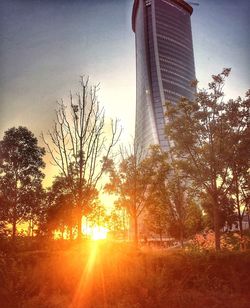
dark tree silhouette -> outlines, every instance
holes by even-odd
[[[90,86],[88,79],[81,78],[80,84],[81,88],[75,99],[71,94],[68,106],[62,100],[56,113],[56,119],[53,130],[49,132],[50,141],[44,140],[50,153],[54,163],[66,180],[70,187],[77,213],[78,237],[81,238],[82,222],[82,217],[89,207],[96,193],[96,187],[105,169],[106,162],[110,155],[112,149],[118,141],[121,133],[117,121],[112,121],[110,126],[106,124],[104,109],[100,107],[97,96],[98,86]]]
[[[68,233],[71,240],[73,239],[73,230],[76,225],[77,221],[76,216],[76,206],[74,200],[74,196],[72,193],[70,184],[67,181],[64,176],[57,176],[54,181],[47,193],[46,204],[43,214],[40,220],[41,224],[41,230],[45,231],[46,230],[52,235],[53,231],[60,230],[62,235],[66,232]]]
[[[22,220],[30,218],[30,215],[34,208],[34,197],[37,197],[41,191],[41,182],[44,176],[40,170],[46,166],[43,161],[44,149],[38,146],[38,142],[32,133],[25,127],[14,128],[14,127],[5,132],[3,139],[0,142],[0,182],[1,200],[1,208],[7,223],[12,224],[12,238],[15,239],[17,228],[17,224]]]

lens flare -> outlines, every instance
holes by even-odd
[[[103,240],[107,238],[107,235],[109,231],[108,229],[102,226],[94,225],[96,226],[91,226],[87,224],[83,224],[82,231],[83,234],[86,235],[93,240]]]
[[[92,229],[92,233],[91,236],[92,240],[102,240],[107,238],[108,231],[109,230],[104,227],[99,226],[99,227],[97,226]]]

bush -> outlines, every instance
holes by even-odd
[[[230,233],[226,233],[222,234],[221,239],[221,249],[224,250],[228,251],[245,250],[250,248],[250,237],[247,233],[241,238],[240,234],[236,232],[228,232]],[[215,238],[214,231],[212,230],[208,230],[201,234],[196,234],[194,238],[194,239],[189,242],[189,247],[191,250],[206,251],[213,251],[215,248]]]

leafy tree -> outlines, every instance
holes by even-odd
[[[150,176],[148,180],[150,184],[148,190],[148,194],[146,202],[147,206],[147,226],[162,238],[163,233],[170,235],[180,240],[182,247],[183,245],[184,238],[192,235],[196,232],[200,230],[202,218],[201,211],[195,202],[193,197],[190,183],[188,183],[173,159],[167,153],[162,151],[159,146],[151,147],[150,154],[143,162],[143,163],[148,169]]]
[[[92,205],[90,209],[88,214],[86,216],[91,226],[100,226],[104,227],[106,226],[108,221],[108,217],[107,212],[104,206],[105,205],[100,204],[99,200],[95,200]]]
[[[230,198],[235,210],[237,214],[237,219],[239,226],[241,237],[243,236],[242,220],[247,211],[250,198],[250,189],[249,185],[250,181],[249,171],[250,163],[250,150],[249,146],[250,142],[250,91],[247,92],[245,101],[239,97],[235,100],[229,100],[227,107],[227,116],[230,127],[233,147],[232,153],[233,157],[230,161],[230,169],[232,181],[231,185],[228,190],[228,198]]]
[[[161,241],[162,241],[164,235],[169,235],[169,217],[168,208],[165,204],[159,203],[157,204],[151,201],[147,206],[146,211],[146,212],[143,223],[144,225],[144,229],[145,235],[151,234],[159,236]]]
[[[109,157],[112,149],[116,144],[119,139],[121,131],[119,130],[117,121],[111,121],[110,128],[106,123],[104,109],[100,107],[100,104],[97,97],[98,86],[90,86],[88,80],[81,77],[80,86],[80,92],[74,97],[70,94],[69,104],[65,104],[62,100],[56,113],[56,119],[53,130],[49,132],[50,141],[44,140],[50,153],[54,163],[70,185],[71,193],[74,198],[74,203],[76,206],[76,211],[78,231],[78,237],[81,238],[82,222],[82,217],[92,201],[96,191],[96,187],[105,169],[106,161]]]
[[[8,230],[7,229],[7,219],[6,214],[7,214],[4,206],[5,202],[4,197],[1,193],[1,190],[0,192],[0,237],[2,237],[6,236]]]
[[[41,182],[44,176],[41,170],[45,165],[42,158],[45,153],[44,149],[38,146],[37,140],[31,132],[25,127],[21,127],[16,128],[12,128],[6,131],[3,138],[0,142],[0,176],[1,206],[1,210],[4,214],[7,223],[12,224],[12,238],[15,239],[17,227],[17,224],[21,221],[27,219],[29,215],[34,209],[34,204],[32,200],[34,196],[38,197],[38,192],[41,191]]]
[[[137,245],[138,243],[138,220],[145,207],[145,203],[147,192],[148,184],[147,179],[148,175],[147,170],[142,163],[142,153],[135,146],[132,153],[126,153],[126,156],[123,155],[123,159],[120,164],[118,168],[115,168],[115,164],[111,161],[109,167],[110,182],[107,184],[105,186],[106,191],[110,193],[115,193],[118,197],[117,204],[121,207],[126,208],[128,213],[130,217],[130,221],[132,226],[134,243]]]
[[[128,217],[127,213],[126,208],[120,206],[119,201],[117,205],[116,203],[115,206],[111,211],[107,218],[108,226],[109,231],[115,236],[113,237],[123,238],[125,241],[128,236],[128,228],[129,226],[128,221]]]
[[[41,228],[45,231],[47,228],[47,232],[51,233],[56,230],[60,230],[63,236],[65,230],[69,231],[69,236],[72,241],[73,237],[73,230],[77,223],[76,216],[76,205],[74,197],[72,193],[71,187],[69,182],[63,176],[59,176],[55,178],[55,179],[51,187],[47,193],[46,201],[47,205],[44,209],[43,215],[41,221],[42,225]]]
[[[224,224],[231,226],[237,220],[237,216],[235,212],[234,203],[234,202],[230,193],[230,195],[224,194],[226,195],[220,195],[219,198],[219,202],[220,206],[219,211],[219,216],[218,220],[219,228],[221,229],[226,225]],[[213,206],[211,202],[211,198],[208,196],[207,192],[203,191],[205,192],[200,192],[199,197],[200,197],[201,205],[204,210],[206,214],[206,225],[209,229],[213,229],[214,225]]]
[[[148,171],[149,176],[147,179],[148,183],[148,187],[147,196],[145,201],[146,205],[146,212],[144,220],[145,228],[146,233],[151,232],[160,236],[160,238],[168,233],[168,228],[170,219],[169,214],[170,205],[169,202],[169,193],[167,187],[167,178],[170,170],[168,160],[168,155],[161,150],[159,146],[152,146],[149,151],[148,155],[142,163]]]
[[[235,122],[235,128],[230,127],[233,123],[231,117],[235,112],[240,113],[243,104],[249,103],[249,91],[247,94],[245,100],[239,100],[236,105],[236,101],[231,100],[227,103],[224,102],[224,96],[223,89],[226,77],[230,74],[230,69],[224,69],[222,73],[212,77],[212,81],[209,85],[208,90],[203,90],[197,93],[194,103],[183,97],[177,105],[169,103],[166,104],[168,123],[166,129],[167,136],[171,139],[172,151],[175,158],[179,160],[179,167],[196,186],[206,193],[211,210],[213,223],[215,234],[215,246],[218,251],[220,248],[220,219],[223,208],[223,204],[230,189],[235,179],[235,175],[231,172],[230,168],[235,157],[237,144],[241,143],[242,133],[236,133],[241,131]],[[230,108],[234,108],[234,113],[230,112]]]
[[[202,230],[204,229],[204,220],[200,206],[193,200],[191,200],[187,209],[186,217],[185,222],[185,235],[188,237],[190,237],[196,234]]]
[[[39,220],[41,211],[43,211],[45,206],[46,194],[41,184],[40,182],[38,185],[30,185],[26,187],[25,201],[26,204],[29,204],[29,207],[27,209],[27,213],[25,219],[28,223],[28,235],[32,237],[33,237],[36,232],[37,234],[37,229],[39,224]]]

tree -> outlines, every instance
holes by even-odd
[[[90,86],[88,78],[85,81],[82,76],[80,81],[81,91],[74,97],[70,93],[70,99],[67,105],[62,101],[58,104],[59,106],[56,112],[56,119],[53,130],[49,132],[50,141],[46,141],[45,136],[43,138],[54,163],[69,184],[74,201],[72,204],[76,205],[78,233],[78,237],[81,238],[82,222],[82,218],[96,194],[96,187],[105,169],[106,163],[111,153],[111,151],[118,141],[121,133],[117,121],[111,121],[111,125],[109,128],[105,122],[105,116],[104,109],[100,107],[97,96],[98,86]]]
[[[16,128],[12,128],[6,131],[3,138],[0,142],[0,189],[2,198],[1,207],[7,222],[12,225],[12,238],[15,240],[17,225],[20,221],[27,219],[28,215],[34,208],[34,203],[31,201],[34,195],[38,196],[38,193],[41,189],[41,182],[44,176],[41,170],[45,165],[42,158],[45,153],[44,149],[38,146],[38,141],[30,131],[25,127],[21,127]]]
[[[147,226],[162,238],[163,234],[171,235],[180,241],[183,247],[184,238],[192,235],[200,229],[202,217],[200,209],[194,201],[191,183],[186,182],[186,178],[179,169],[172,157],[170,157],[168,153],[162,151],[159,146],[152,146],[149,152],[149,156],[144,159],[143,163],[148,170],[150,176],[148,180],[149,182],[148,194],[146,202],[147,214]]]
[[[148,155],[142,163],[148,171],[149,176],[147,180],[148,182],[148,189],[147,196],[145,201],[146,205],[146,212],[144,220],[145,228],[146,233],[152,232],[156,235],[159,235],[162,241],[162,237],[168,233],[168,228],[170,219],[169,214],[170,207],[169,200],[169,193],[167,187],[167,180],[170,169],[169,168],[168,157],[167,153],[162,151],[159,146],[152,146],[149,150]]]
[[[38,227],[39,223],[40,214],[43,210],[45,206],[46,194],[40,182],[35,185],[30,184],[25,188],[26,192],[24,196],[25,196],[25,204],[28,204],[27,211],[25,218],[26,219],[24,220],[28,222],[28,236],[29,236],[33,237],[36,231],[35,227]]]
[[[87,216],[87,220],[88,220],[90,226],[95,227],[104,227],[106,226],[108,221],[108,217],[105,206],[101,204],[100,204],[99,200],[95,200],[95,202],[93,202],[93,204],[89,213]]]
[[[114,162],[109,162],[110,164],[108,169],[110,177],[110,182],[105,185],[106,191],[110,193],[114,193],[119,196],[117,202],[118,205],[127,209],[132,227],[133,231],[133,239],[136,246],[138,243],[138,220],[145,207],[145,203],[147,192],[148,184],[147,179],[148,175],[147,170],[142,163],[142,152],[138,148],[134,146],[132,153],[122,153],[123,158],[118,168],[116,170]]]
[[[110,235],[110,233],[116,238],[121,238],[125,241],[128,237],[128,229],[129,225],[128,221],[129,217],[128,217],[126,208],[120,206],[119,201],[117,205],[116,203],[115,206],[111,211],[107,218],[109,233]]]
[[[43,215],[42,214],[41,225],[42,229],[46,229],[51,233],[56,230],[60,230],[63,238],[64,231],[68,231],[70,240],[74,239],[73,238],[73,230],[75,227],[77,222],[76,217],[76,205],[74,201],[74,195],[72,194],[71,187],[70,183],[62,176],[57,176],[54,181],[47,193],[46,204]]]
[[[236,100],[229,100],[227,107],[227,116],[231,131],[231,136],[233,147],[232,154],[234,155],[230,161],[230,168],[231,176],[233,179],[232,183],[228,192],[228,198],[230,198],[235,210],[237,214],[237,219],[239,226],[241,238],[242,238],[243,234],[242,220],[247,211],[249,203],[250,197],[250,190],[249,186],[250,180],[249,172],[250,160],[250,151],[249,147],[250,141],[250,98],[250,90],[246,95],[246,99],[242,100],[239,96]]]
[[[5,208],[4,206],[5,202],[4,197],[1,192],[0,190],[0,239],[3,235],[3,237],[6,236],[7,230],[8,232],[7,227],[7,220]]]
[[[174,105],[170,103],[166,104],[168,123],[166,129],[166,133],[171,141],[173,155],[179,162],[179,167],[196,186],[206,193],[211,209],[215,234],[215,244],[216,250],[220,250],[220,219],[221,213],[226,196],[232,185],[235,180],[235,176],[231,172],[230,167],[235,157],[235,148],[241,141],[242,134],[237,134],[237,139],[233,131],[242,130],[236,127],[232,130],[230,117],[232,114],[229,110],[233,104],[236,111],[241,112],[242,104],[234,104],[232,100],[228,103],[224,103],[224,96],[223,89],[226,77],[230,74],[230,69],[224,69],[222,73],[212,77],[213,79],[209,86],[208,90],[203,90],[197,93],[195,101],[190,101],[183,97],[178,104]],[[249,102],[249,91],[245,100],[240,102]]]

